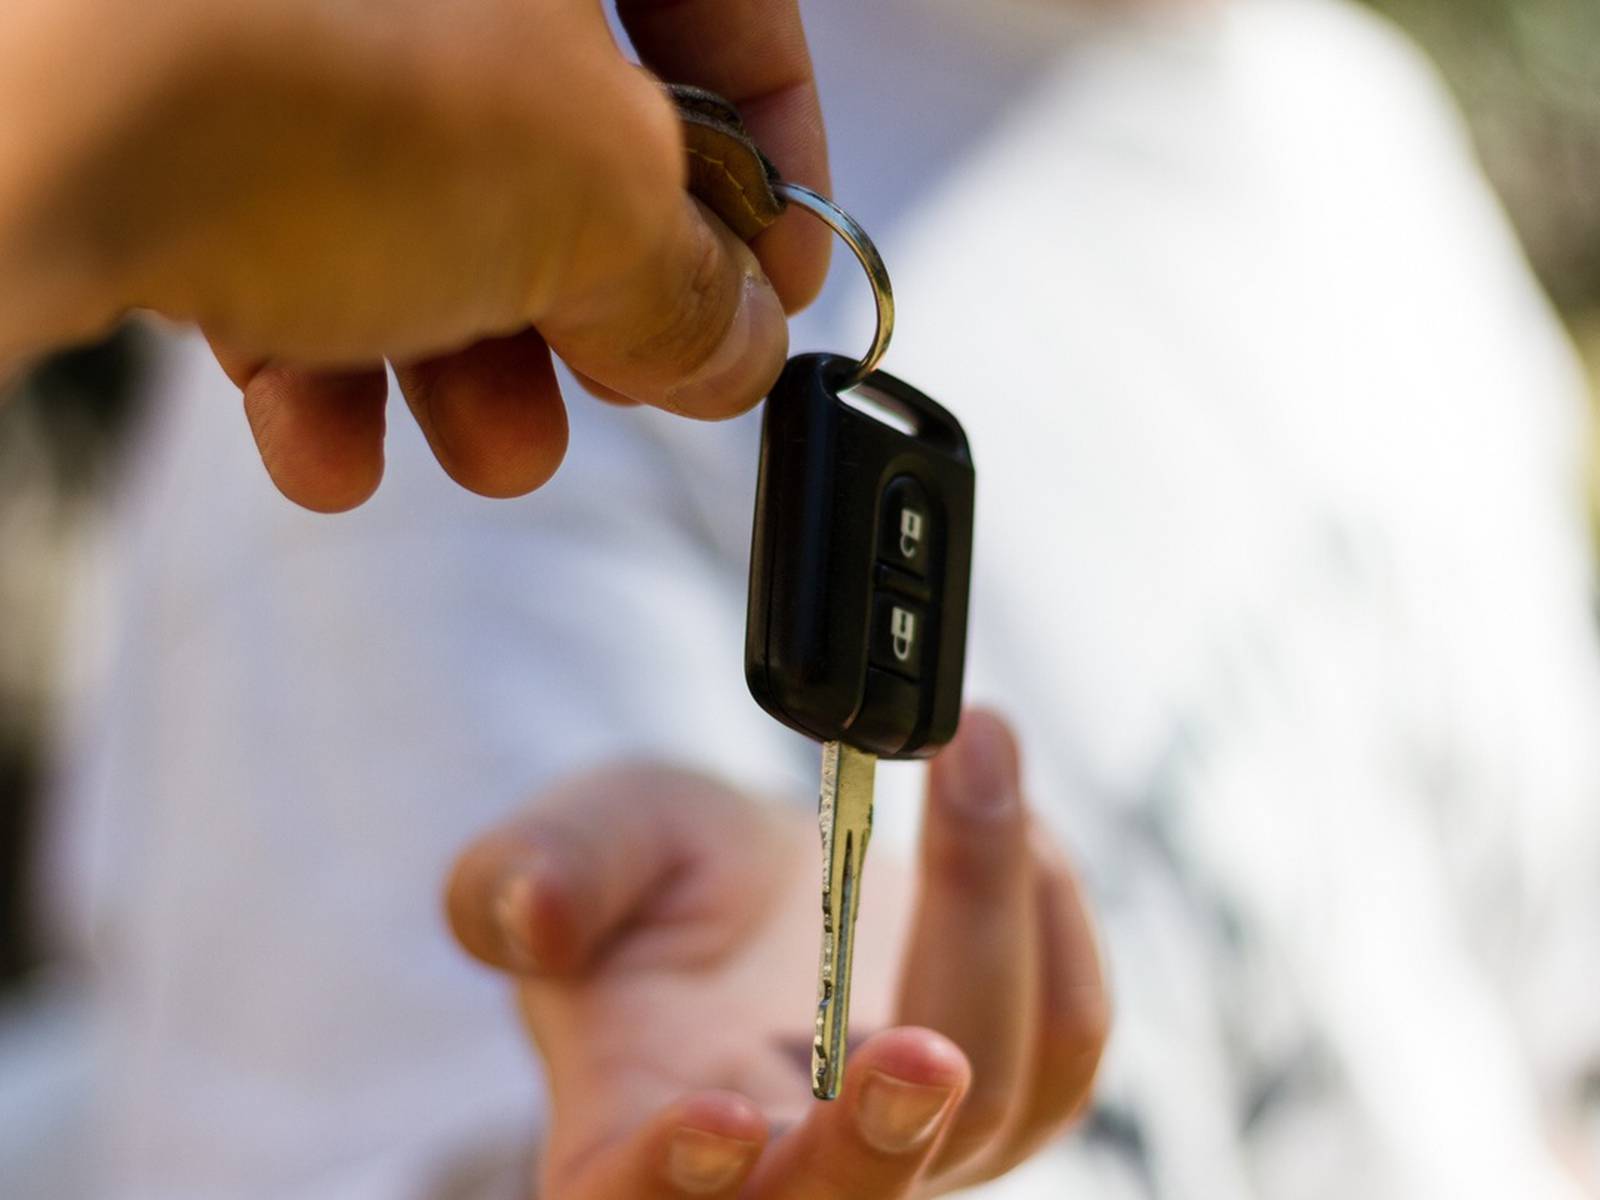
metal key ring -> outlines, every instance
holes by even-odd
[[[873,340],[867,352],[840,385],[841,389],[852,387],[862,382],[875,368],[884,356],[893,334],[895,310],[891,281],[881,255],[862,227],[847,213],[830,200],[805,186],[786,181],[778,181],[774,189],[782,196],[818,217],[845,241],[866,272],[873,291],[876,308],[876,326]]]

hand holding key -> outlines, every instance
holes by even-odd
[[[841,1097],[831,1105],[813,1101],[802,1011],[816,946],[817,833],[809,817],[743,797],[704,777],[648,766],[600,772],[552,789],[523,818],[481,840],[459,861],[448,905],[455,931],[471,953],[517,976],[525,1019],[549,1070],[552,1122],[542,1154],[540,1195],[553,1200],[652,1200],[688,1196],[776,1200],[929,1197],[1006,1172],[1059,1132],[1085,1101],[1105,1037],[1108,1008],[1090,927],[1070,872],[1034,832],[1019,793],[1015,745],[999,719],[974,712],[931,771],[928,818],[916,877],[879,862],[857,957],[856,1029],[894,1024],[854,1048]]]
[[[783,310],[803,305],[820,285],[827,258],[826,232],[805,221],[776,219],[748,246],[685,194],[686,146],[670,99],[622,54],[602,6],[590,0],[473,0],[332,4],[319,0],[172,0],[138,16],[111,0],[5,0],[0,26],[0,368],[104,329],[132,306],[201,325],[237,385],[269,474],[291,499],[324,512],[353,507],[372,493],[382,474],[387,360],[442,467],[463,486],[490,496],[522,495],[548,478],[562,458],[568,430],[551,354],[611,393],[698,417],[729,416],[756,403],[780,369],[786,338]],[[623,1],[614,7],[644,65],[669,78],[710,85],[751,105],[750,130],[790,177],[826,187],[826,149],[797,3]]]

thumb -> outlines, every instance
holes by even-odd
[[[553,350],[577,372],[626,397],[687,416],[712,419],[734,416],[758,404],[777,379],[787,354],[788,332],[784,307],[753,253],[734,233],[687,194],[674,196],[650,248],[628,264],[626,274],[589,295],[566,302],[537,324]]]
[[[641,925],[685,888],[715,886],[729,856],[716,853],[713,836],[748,838],[756,827],[751,805],[727,786],[692,772],[657,766],[639,765],[600,770],[569,779],[545,792],[528,811],[478,839],[458,858],[446,890],[446,910],[455,936],[469,953],[490,965],[521,975],[563,976],[581,972],[599,956],[622,928]]]
[[[554,351],[577,372],[626,397],[691,416],[714,419],[734,415],[757,404],[778,377],[787,351],[787,322],[783,305],[752,251],[730,229],[688,194],[685,151],[677,115],[661,89],[641,73],[631,71],[613,86],[630,94],[630,103],[618,106],[632,127],[625,159],[607,155],[581,194],[600,199],[581,210],[567,247],[567,270],[556,274],[531,319]]]

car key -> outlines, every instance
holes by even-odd
[[[923,394],[875,367],[892,329],[892,293],[877,252],[856,224],[828,201],[796,185],[779,183],[778,191],[827,219],[855,250],[874,283],[880,323],[871,353],[860,363],[839,356],[810,354],[792,358],[766,401],[750,575],[746,654],[747,681],[756,699],[773,717],[823,743],[819,817],[823,849],[823,934],[812,1063],[812,1092],[824,1100],[838,1095],[846,1054],[854,930],[860,905],[862,868],[871,833],[876,759],[929,757],[955,734],[960,712],[972,536],[974,472],[966,437],[955,418]]]
[[[823,849],[823,933],[812,1062],[813,1092],[825,1100],[837,1096],[845,1063],[854,931],[860,903],[862,865],[871,833],[876,759],[927,757],[952,738],[959,718],[970,564],[974,476],[969,449],[959,423],[930,399],[875,367],[889,345],[894,315],[892,288],[881,258],[860,225],[825,197],[781,179],[726,100],[702,89],[674,85],[668,89],[680,115],[690,191],[747,241],[772,225],[792,202],[821,218],[848,243],[870,278],[877,309],[877,334],[861,362],[823,354],[793,358],[766,401],[751,567],[746,669],[753,695],[772,716],[823,743],[819,817]]]

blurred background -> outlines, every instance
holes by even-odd
[[[0,408],[0,680],[0,1011],[50,974],[49,957],[37,914],[30,910],[29,866],[50,753],[51,715],[65,682],[58,668],[61,619],[73,595],[76,550],[93,529],[119,467],[119,451],[139,420],[139,378],[146,355],[143,334],[129,327],[100,345],[57,357],[14,386]],[[1403,26],[1434,56],[1469,120],[1479,152],[1523,240],[1526,252],[1596,377],[1600,379],[1600,5],[1594,0],[1368,0]],[[1600,515],[1600,486],[1591,485],[1594,512]]]

